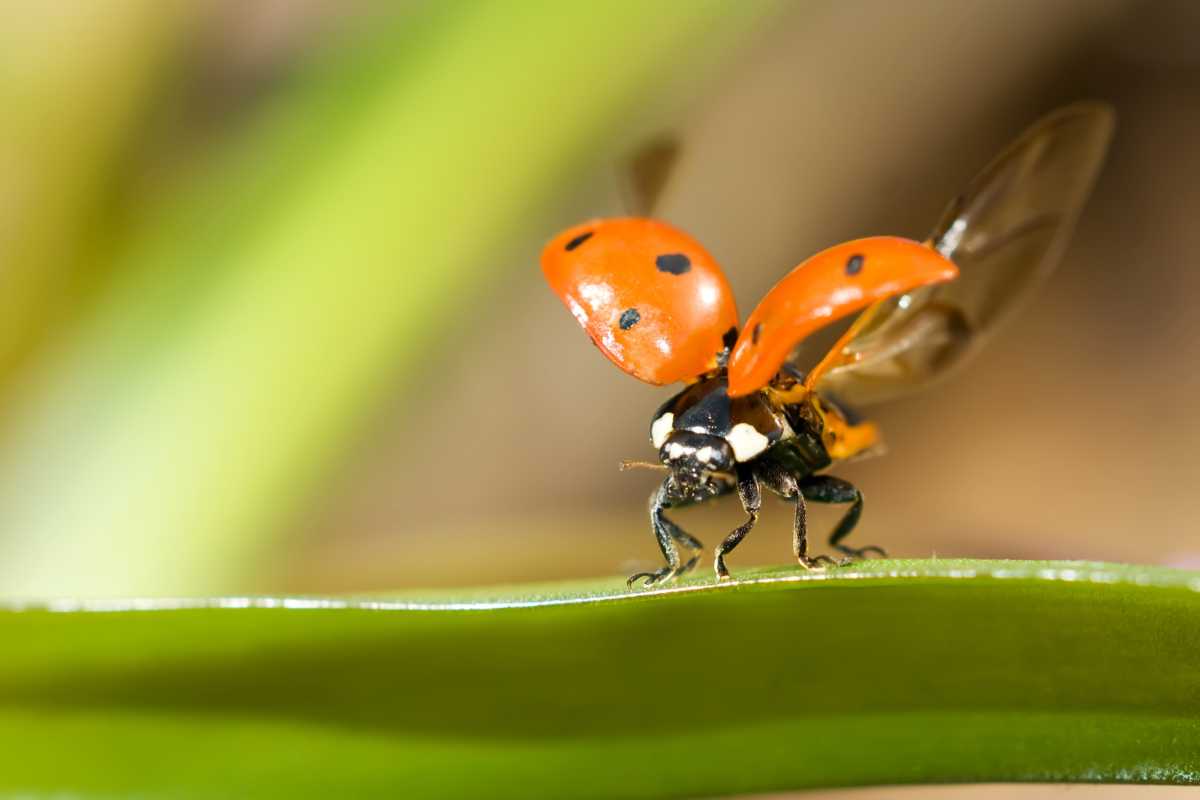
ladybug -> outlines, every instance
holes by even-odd
[[[685,384],[651,419],[650,436],[659,464],[632,463],[666,470],[665,478],[649,499],[650,523],[666,564],[655,571],[630,576],[629,585],[665,583],[693,569],[701,557],[704,545],[669,518],[665,512],[736,492],[748,517],[714,549],[716,579],[729,579],[726,558],[758,522],[763,487],[794,504],[793,552],[800,565],[813,570],[885,552],[877,546],[852,547],[846,541],[861,517],[864,496],[853,484],[824,472],[836,463],[877,452],[882,444],[878,427],[859,418],[852,408],[921,388],[965,361],[983,340],[1057,263],[1104,160],[1115,119],[1107,104],[1081,103],[1058,109],[1032,126],[982,171],[950,205],[926,242],[881,235],[837,244],[807,259],[776,283],[741,326],[730,286],[715,258],[694,238],[664,222],[647,218],[598,219],[565,230],[547,244],[540,260],[546,280],[604,355],[632,376],[654,385]],[[841,558],[809,554],[806,502],[849,505],[828,540]],[[814,334],[839,323],[844,329],[820,359],[806,358]]]

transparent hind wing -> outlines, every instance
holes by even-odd
[[[877,402],[921,388],[966,360],[1058,264],[1104,160],[1114,126],[1114,113],[1108,105],[1082,102],[1059,109],[1034,124],[992,162],[947,209],[927,243],[960,267],[959,279],[882,300],[864,311],[805,381],[811,388],[854,404]]]
[[[681,148],[680,140],[675,136],[664,133],[646,141],[628,157],[618,177],[621,200],[626,212],[634,216],[653,216],[672,173],[677,165]]]

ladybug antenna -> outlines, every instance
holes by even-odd
[[[638,468],[650,469],[664,471],[669,471],[667,467],[663,464],[636,460],[624,459],[619,464],[620,471],[625,471]]]

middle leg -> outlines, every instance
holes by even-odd
[[[799,478],[780,464],[767,462],[760,467],[759,474],[764,483],[774,492],[784,499],[794,503],[795,507],[793,539],[793,552],[798,562],[807,569],[814,569],[828,565],[835,565],[836,561],[824,555],[810,556],[808,552],[806,495],[802,490],[803,479]]]
[[[725,556],[735,548],[756,524],[761,504],[761,497],[757,477],[749,466],[739,464],[737,468],[737,491],[748,517],[747,521],[730,533],[716,549],[714,561],[714,569],[718,580],[727,580],[730,576],[724,560]]]

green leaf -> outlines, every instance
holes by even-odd
[[[682,797],[824,786],[961,781],[1069,780],[1200,783],[1200,573],[1104,564],[938,560],[872,562],[815,574],[780,568],[750,571],[721,586],[700,578],[658,590],[628,591],[621,580],[403,598],[72,601],[0,611],[0,791],[78,796],[481,797]]]

